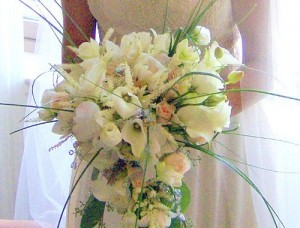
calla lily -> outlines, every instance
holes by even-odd
[[[122,139],[122,135],[117,126],[114,122],[107,122],[103,127],[100,132],[100,138],[103,142],[105,144],[108,146],[113,147],[120,143]]]
[[[122,129],[122,133],[123,139],[131,145],[133,155],[139,159],[141,155],[144,150],[145,146],[146,146],[147,140],[146,132],[145,132],[142,120],[138,119],[135,119],[130,121],[126,121]]]
[[[137,114],[141,109],[141,104],[138,98],[138,97],[131,93],[129,89],[126,87],[119,87],[113,91],[113,94],[111,94],[112,105],[113,109],[117,111],[120,116],[124,119],[127,119]]]

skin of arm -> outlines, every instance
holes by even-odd
[[[64,34],[68,36],[72,39],[76,46],[78,46],[82,43],[88,41],[82,34],[75,25],[70,19],[71,17],[76,24],[80,27],[83,33],[89,38],[95,38],[96,21],[90,12],[87,0],[62,0],[62,6],[65,12],[63,18]],[[63,48],[62,53],[62,62],[68,62],[68,58],[75,58],[74,53]],[[71,45],[64,36],[63,43],[64,47]]]
[[[246,69],[245,71],[245,75],[242,81],[243,88],[253,88],[268,91],[272,86],[271,80],[272,74],[272,49],[270,25],[270,0],[232,0],[232,5],[234,20],[238,23],[242,18],[246,18],[238,25],[242,38],[243,52],[243,63],[248,67],[256,70]],[[243,104],[238,98],[236,93],[233,99],[233,106],[237,106],[237,109],[232,113],[234,114],[246,109],[264,97],[260,94],[248,93],[243,96]],[[255,6],[252,12],[251,10]]]

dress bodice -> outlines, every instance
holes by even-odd
[[[105,33],[110,28],[114,28],[116,37],[135,31],[149,31],[153,29],[158,32],[162,32],[167,4],[168,0],[88,0],[90,10],[99,23],[101,30]],[[231,0],[219,0],[209,10],[201,22],[201,25],[208,27],[214,37],[218,37],[218,41],[224,46],[231,50],[236,39],[236,31],[234,31],[234,23],[232,15]],[[198,0],[169,0],[168,15],[167,26],[172,30],[179,27],[183,27],[187,24],[190,14],[198,2]],[[202,9],[208,4],[211,0],[203,0]]]

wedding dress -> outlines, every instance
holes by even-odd
[[[250,188],[246,182],[232,171],[219,162],[212,158],[199,153],[200,160],[197,166],[192,169],[185,179],[191,191],[192,201],[186,217],[191,217],[195,227],[205,227],[209,228],[220,227],[236,227],[253,228],[257,227],[256,217]],[[99,23],[99,26],[103,35],[111,26],[114,30],[114,37],[120,38],[123,35],[135,31],[148,31],[151,29],[161,32],[163,27],[167,1],[163,0],[146,0],[148,1],[134,0],[115,1],[109,0],[88,0],[90,10]],[[226,48],[238,56],[240,50],[239,47],[240,36],[232,17],[230,0],[216,1],[214,6],[208,11],[200,24],[210,29],[212,36],[216,38],[220,45]],[[169,1],[169,9],[168,13],[167,26],[172,30],[179,27],[183,27],[187,24],[190,13],[199,0],[177,0],[175,1]],[[72,196],[68,214],[68,227],[79,227],[80,221],[80,216],[75,217],[74,213],[76,208],[80,207],[80,201],[83,202],[87,199],[89,188],[90,173],[86,173],[84,177]],[[218,153],[237,160],[238,157],[245,161],[245,156],[242,151],[244,146],[243,142],[235,139],[234,141],[229,137],[222,136],[217,139],[218,143],[212,149]],[[105,216],[105,224],[109,227],[120,227],[120,217],[106,213]],[[84,168],[82,164],[77,168],[77,178]],[[207,5],[210,1],[203,1],[203,6]],[[224,145],[235,152],[230,152]],[[244,166],[244,172],[248,168]]]

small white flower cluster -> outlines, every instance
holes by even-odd
[[[202,27],[197,27],[192,37],[195,45],[190,45],[188,39],[184,39],[177,43],[175,53],[171,56],[169,51],[173,47],[175,38],[169,33],[161,34],[143,32],[130,34],[123,36],[119,45],[106,38],[100,45],[95,41],[86,42],[73,50],[82,61],[78,63],[62,65],[58,70],[63,79],[54,89],[44,91],[42,102],[44,108],[38,113],[43,121],[57,120],[52,131],[65,137],[73,135],[77,141],[75,149],[83,160],[89,161],[97,151],[102,150],[94,163],[99,172],[99,176],[94,182],[93,193],[99,200],[108,202],[124,215],[125,224],[127,219],[138,216],[140,225],[152,227],[164,227],[170,225],[172,208],[156,202],[150,211],[145,211],[145,206],[137,216],[136,207],[142,186],[148,187],[153,179],[159,181],[172,188],[181,187],[183,175],[191,168],[191,162],[186,154],[183,142],[188,141],[201,145],[210,142],[216,134],[229,125],[231,109],[225,96],[222,92],[225,84],[218,73],[229,64],[241,64],[227,50],[221,47],[215,42],[211,42],[208,30]],[[155,197],[146,193],[145,197]],[[144,171],[145,163],[149,169]],[[143,184],[143,177],[147,178]]]

